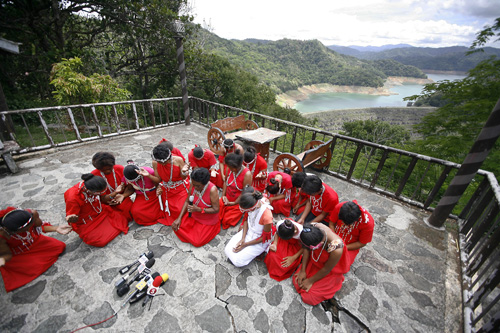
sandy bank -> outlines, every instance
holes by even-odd
[[[395,86],[405,84],[424,84],[434,82],[430,79],[424,79],[405,77],[388,77],[383,87],[378,87],[344,86],[333,85],[325,83],[299,87],[297,90],[288,91],[285,93],[277,95],[276,101],[280,106],[293,108],[297,102],[307,99],[311,94],[326,93],[330,92],[339,93],[352,93],[387,96],[397,94],[389,90]]]

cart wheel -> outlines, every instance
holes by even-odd
[[[211,151],[215,154],[216,154],[220,155],[224,153],[223,146],[223,142],[225,139],[225,137],[222,131],[218,128],[211,128],[208,132],[207,138],[209,147]]]
[[[259,128],[259,127],[256,122],[255,122],[252,120],[246,120],[245,123],[245,129],[248,130],[254,130]]]
[[[313,168],[318,169],[322,169],[328,166],[331,160],[332,154],[331,150],[327,149],[323,156],[311,165]],[[313,149],[323,144],[325,142],[317,140],[313,140],[315,141],[311,141],[307,144],[306,145],[304,149],[306,151],[310,149]]]
[[[295,172],[299,172],[303,171],[303,168],[302,163],[295,155],[286,153],[282,153],[274,160],[273,167],[273,171],[277,171],[284,172],[286,168],[290,169],[292,176]]]

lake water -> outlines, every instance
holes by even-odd
[[[308,99],[299,102],[293,107],[303,113],[322,111],[357,108],[380,107],[403,107],[407,105],[407,101],[403,101],[403,97],[420,94],[424,85],[412,84],[403,84],[405,85],[395,86],[390,91],[398,93],[398,95],[382,96],[364,94],[350,93],[323,93],[310,95]],[[466,75],[436,74],[427,74],[428,77],[436,82],[443,80],[456,80],[464,78]]]

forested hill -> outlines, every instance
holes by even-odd
[[[205,50],[212,52],[227,59],[232,63],[258,76],[260,80],[270,86],[274,91],[278,93],[296,89],[301,86],[322,83],[328,83],[334,85],[348,85],[378,87],[382,86],[387,76],[403,76],[425,78],[425,74],[413,66],[404,65],[394,61],[375,61],[361,60],[353,57],[340,54],[329,49],[320,42],[316,40],[303,41],[286,39],[275,41],[250,40],[240,41],[223,39],[203,29],[200,33],[199,37]]]
[[[500,58],[500,49],[497,48],[485,47],[483,52],[477,52],[470,55],[466,55],[470,48],[462,46],[444,47],[440,48],[404,47],[400,47],[384,50],[377,52],[370,51],[364,52],[358,48],[338,46],[333,45],[327,47],[342,54],[354,56],[360,59],[367,60],[391,59],[407,65],[411,65],[423,70],[463,71],[467,71],[473,68],[480,62],[494,55]]]

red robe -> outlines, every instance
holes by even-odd
[[[293,207],[292,204],[292,192],[293,184],[292,186],[291,176],[285,173],[278,171],[274,171],[269,173],[266,181],[267,185],[271,179],[275,178],[276,174],[282,176],[281,188],[278,193],[274,195],[270,193],[270,197],[279,196],[277,195],[285,194],[285,198],[280,200],[273,201],[271,204],[273,208],[273,214],[282,214],[289,218],[290,212]]]
[[[69,189],[65,192],[64,196],[66,204],[66,216],[75,214],[79,216],[78,222],[70,223],[73,229],[86,244],[98,247],[102,247],[107,244],[122,232],[126,234],[128,231],[128,221],[123,215],[115,211],[109,205],[101,205],[99,198],[93,202],[87,202],[82,191],[83,182],[80,182]]]
[[[293,188],[292,191],[292,209],[299,203],[305,203],[307,199],[308,200],[309,200],[309,196],[305,194],[300,191],[300,188]],[[305,208],[305,204],[299,208],[295,214],[298,215],[302,214]]]
[[[256,157],[253,161],[249,163],[243,162],[243,166],[247,167],[252,173],[253,182],[252,183],[252,187],[258,191],[263,192],[267,186],[266,182],[267,174],[267,163],[264,158],[259,155],[261,154],[257,152]],[[264,171],[264,177],[261,179],[256,179],[256,177],[260,171]]]
[[[191,218],[187,213],[182,217],[181,226],[175,233],[182,242],[190,243],[196,247],[200,247],[211,241],[220,231],[219,213],[212,214],[197,212],[192,212]],[[208,208],[212,207],[211,205],[210,192],[213,186],[216,186],[210,182],[209,182],[201,200],[197,194],[195,194],[193,204],[201,208]]]
[[[163,190],[161,196],[161,202],[163,213],[163,217],[157,221],[165,225],[170,226],[180,214],[184,203],[187,197],[188,197],[189,179],[182,179],[181,174],[181,170],[179,166],[173,165],[170,163],[163,165],[157,162],[157,170],[162,181],[159,185]]]
[[[0,268],[6,291],[9,292],[22,286],[32,281],[42,274],[56,262],[59,256],[64,251],[66,244],[54,238],[42,235],[42,227],[51,224],[44,221],[42,226],[36,227],[32,224],[31,228],[26,232],[20,234],[16,239],[16,236],[5,237],[0,234],[0,238],[5,240],[13,255],[11,259],[5,265]],[[0,212],[0,218],[6,214],[8,209]],[[24,243],[20,236],[25,237]]]
[[[312,305],[316,305],[325,300],[333,298],[336,292],[341,289],[344,278],[344,274],[349,271],[350,265],[350,261],[348,252],[344,246],[340,260],[325,277],[314,283],[308,292],[300,288],[296,280],[296,276],[293,277],[293,283],[297,291],[301,296],[304,303]],[[309,259],[306,268],[306,276],[309,278],[316,274],[323,267],[331,254],[326,251],[326,247],[321,253],[322,248],[320,248],[310,252]],[[316,258],[320,256],[318,262],[313,261],[313,257]],[[297,272],[301,271],[302,264],[298,267]]]
[[[106,175],[102,174],[97,168],[90,172],[96,176],[103,177],[107,183],[107,188],[104,194],[108,195],[112,192],[122,183],[123,173],[124,167],[121,165],[114,165],[113,168],[114,172]],[[129,222],[133,219],[130,212],[133,202],[130,198],[125,198],[120,205],[115,205],[109,206],[114,210],[120,212]]]
[[[293,264],[287,267],[282,267],[282,262],[285,257],[291,256],[296,254],[302,247],[300,242],[298,239],[292,238],[288,240],[284,240],[280,238],[278,242],[277,248],[276,252],[272,251],[269,251],[266,256],[264,261],[267,267],[270,277],[278,281],[284,280],[290,277],[295,271],[301,261],[301,256],[294,261]],[[274,236],[278,238],[278,235]]]
[[[342,223],[338,216],[340,209],[346,202],[343,202],[336,205],[334,211],[330,216],[330,220],[334,225],[334,232],[341,237],[346,245],[359,241],[364,244],[368,244],[372,239],[374,228],[374,220],[370,213],[365,209],[358,205],[361,211],[361,216],[360,220],[348,226]],[[353,263],[360,249],[349,251],[350,265]],[[357,204],[356,200],[352,201]]]
[[[249,171],[246,167],[242,169],[235,181],[235,174],[229,171],[226,181],[228,185],[226,189],[226,196],[228,201],[232,202],[236,201],[241,194],[243,187],[244,180],[245,174]],[[242,213],[239,208],[238,204],[230,206],[225,206],[221,197],[219,202],[220,206],[220,210],[219,214],[221,223],[223,229],[226,229],[232,226],[236,226],[241,219]]]
[[[192,149],[188,154],[189,163],[193,169],[200,167],[206,168],[209,172],[212,167],[217,165],[217,161],[213,152],[208,149],[204,149],[204,154],[201,159],[197,159],[194,155]],[[210,177],[210,181],[218,187],[221,188],[223,187],[223,183],[221,175],[219,170],[215,170],[217,171],[216,176]]]
[[[163,213],[160,208],[159,200],[156,194],[156,187],[153,181],[149,177],[144,177],[144,183],[140,179],[136,181],[130,182],[123,177],[122,180],[125,184],[130,184],[134,187],[136,195],[131,210],[131,214],[135,222],[141,225],[154,225],[163,217]],[[154,175],[154,170],[149,167],[142,167],[152,175]]]
[[[325,221],[329,221],[329,215],[334,211],[335,207],[339,202],[338,195],[330,186],[325,183],[322,184],[324,188],[323,192],[315,196],[310,196],[311,206],[311,212],[316,216],[320,215],[324,210],[327,214],[324,219]]]

